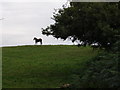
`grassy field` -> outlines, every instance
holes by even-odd
[[[2,58],[2,81],[3,88],[55,88],[60,86],[65,83],[70,83],[71,81],[71,77],[74,73],[76,71],[81,71],[81,75],[86,66],[83,64],[86,62],[97,54],[97,51],[92,51],[92,48],[88,47],[80,47],[64,45],[46,45],[42,46],[26,46],[8,47],[3,47],[2,50],[3,51]]]

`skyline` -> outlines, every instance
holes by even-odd
[[[31,0],[3,0],[5,1],[0,1],[0,31],[1,37],[0,42],[0,46],[23,45],[34,45],[33,37],[41,37],[43,40],[43,44],[45,45],[49,45],[66,44],[73,45],[73,43],[72,42],[68,40],[64,41],[60,39],[58,39],[58,40],[51,36],[47,37],[49,36],[42,35],[41,28],[45,28],[51,24],[55,23],[54,22],[51,18],[53,15],[54,9],[62,8],[62,5],[65,4],[66,4],[67,0]],[[98,0],[101,1],[113,1],[111,0]],[[95,0],[89,0],[92,1],[97,1]],[[80,0],[81,2],[84,0]]]
[[[66,3],[66,1],[64,2],[3,2],[2,5],[2,16],[0,16],[2,18],[4,18],[4,20],[1,20],[2,24],[2,45],[0,46],[5,46],[28,45],[34,45],[33,37],[41,37],[43,40],[43,45],[49,45],[66,44],[73,44],[72,42],[67,40],[65,41],[58,39],[58,40],[51,36],[48,37],[44,35],[42,35],[41,28],[45,28],[49,25],[54,23],[54,22],[51,18],[53,15],[54,9],[62,8],[62,5]]]

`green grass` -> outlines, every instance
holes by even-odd
[[[43,46],[26,46],[8,47],[3,47],[2,50],[3,51],[2,56],[2,81],[3,79],[2,84],[3,88],[55,88],[65,83],[70,83],[71,79],[71,77],[74,73],[76,71],[81,69],[81,74],[83,69],[84,71],[84,63],[88,61],[90,58],[94,57],[97,53],[97,51],[92,51],[92,48],[88,47],[81,47],[79,48],[75,46],[63,45],[45,45]]]
[[[0,46],[0,90],[2,87],[2,48]]]

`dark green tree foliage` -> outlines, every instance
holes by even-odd
[[[72,78],[72,82],[71,80],[72,86],[72,88],[117,88],[115,89],[119,88],[120,90],[120,41],[118,41],[113,45],[112,50],[112,51],[108,53],[108,52],[101,53],[86,64],[87,68],[84,70],[83,74],[79,73],[79,71],[76,71],[77,75],[76,73]]]
[[[42,33],[46,35],[51,35],[55,37],[56,38],[60,38],[65,40],[68,38],[70,38],[73,42],[76,40],[85,41],[83,42],[87,41],[89,44],[98,42],[99,43],[104,47],[108,47],[108,42],[111,45],[116,42],[117,38],[116,39],[116,35],[120,34],[120,4],[118,3],[85,3],[75,2],[71,2],[70,5],[70,7],[66,8],[59,9],[57,12],[55,12],[52,19],[56,22],[55,23],[50,25],[51,26],[47,26],[47,28],[43,29]]]

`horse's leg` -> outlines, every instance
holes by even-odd
[[[37,45],[37,41],[35,41],[35,45]]]
[[[41,46],[42,45],[42,41],[40,41]]]

